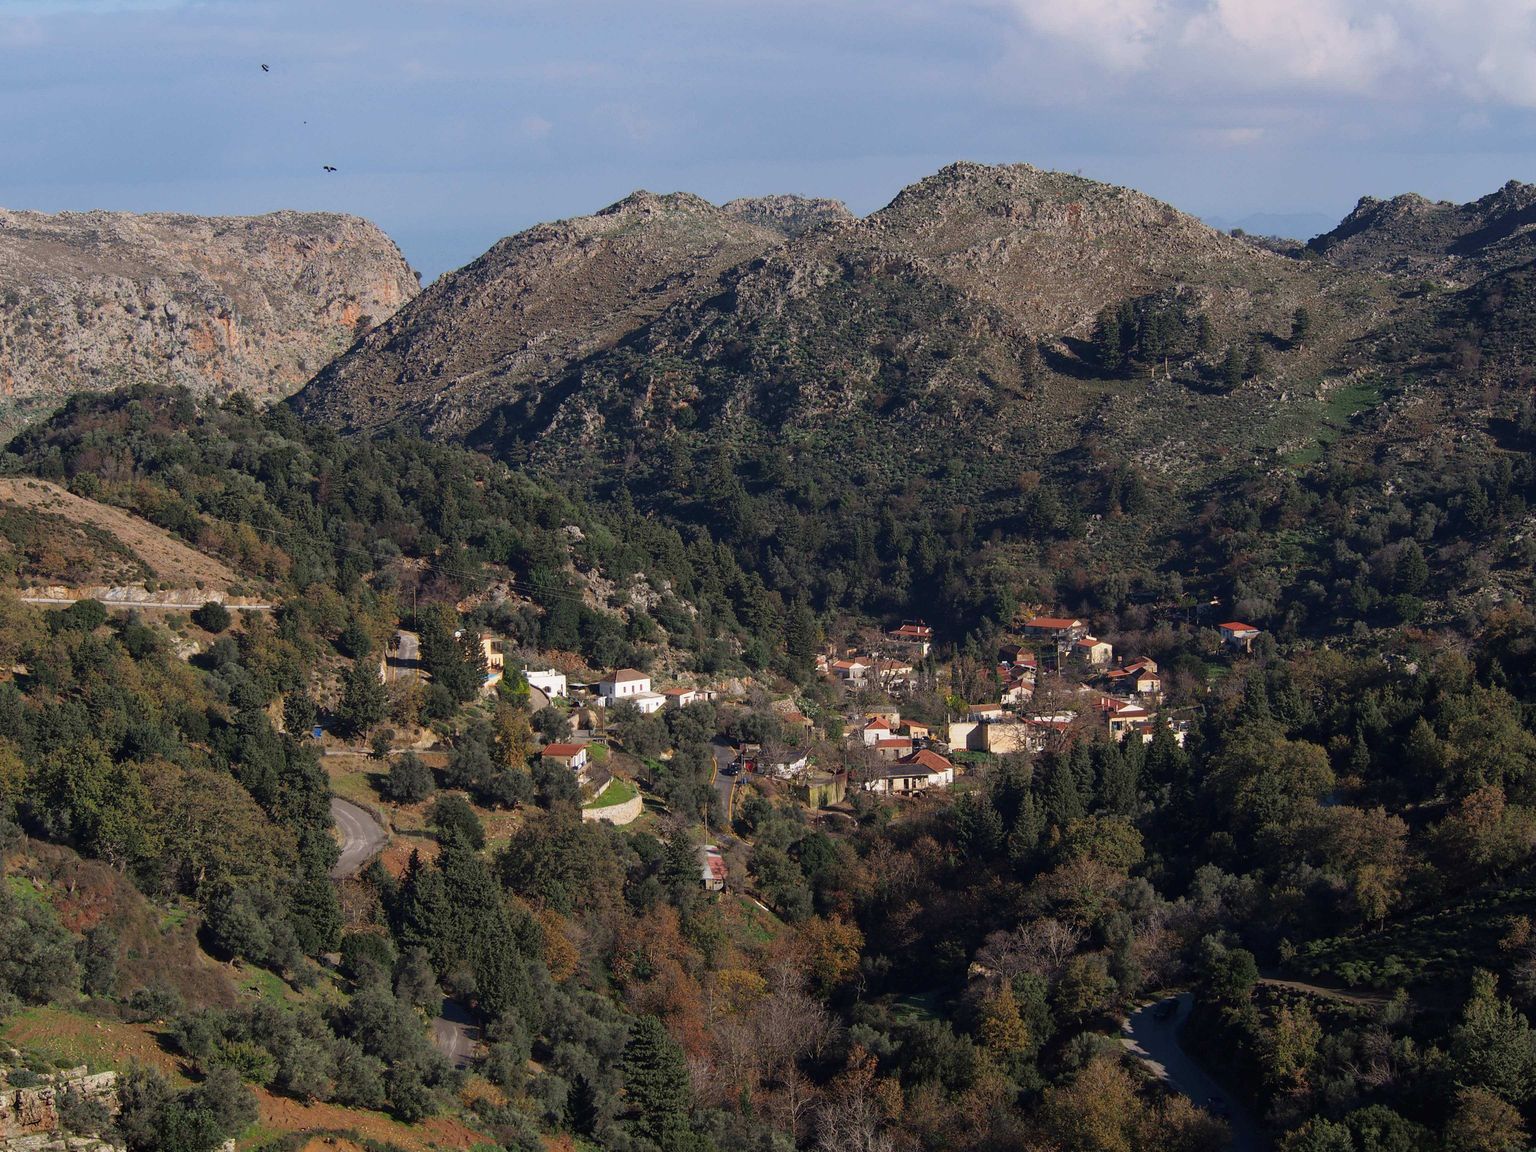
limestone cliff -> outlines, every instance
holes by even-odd
[[[283,212],[248,218],[95,212],[52,215],[0,210],[0,424],[51,406],[72,392],[151,380],[185,385],[200,393],[248,392],[259,398],[277,398],[296,389],[371,326],[387,319],[418,292],[417,278],[388,236],[366,220],[338,214]]]

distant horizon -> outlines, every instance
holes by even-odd
[[[0,0],[0,204],[16,208],[254,214],[286,207],[349,212],[379,223],[429,281],[531,224],[590,212],[640,187],[690,190],[715,202],[785,191],[838,198],[862,216],[886,203],[897,190],[959,158],[1032,163],[1138,189],[1204,220],[1339,221],[1361,197],[1416,192],[1436,200],[1469,201],[1516,177],[1536,178],[1536,26],[1519,0],[1393,6],[1357,0],[1083,0],[917,0],[894,7],[869,0],[814,5],[806,0],[660,0],[645,6],[598,0],[574,7],[551,0],[331,0]]]

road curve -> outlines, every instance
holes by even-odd
[[[1131,1014],[1124,1025],[1121,1041],[1130,1052],[1145,1063],[1153,1073],[1200,1106],[1208,1106],[1213,1099],[1223,1100],[1228,1114],[1224,1117],[1232,1132],[1230,1147],[1234,1152],[1262,1152],[1270,1146],[1265,1133],[1252,1117],[1183,1050],[1178,1037],[1179,1027],[1187,1017],[1192,1004],[1192,995],[1186,993],[1178,997],[1178,1010],[1166,1019],[1158,1020],[1155,1015],[1156,1005],[1149,1005]]]
[[[330,803],[332,817],[342,836],[342,853],[330,872],[334,879],[345,879],[355,876],[363,866],[384,848],[389,838],[387,831],[371,813],[358,805],[337,797],[332,797]]]
[[[433,1042],[441,1054],[456,1068],[464,1069],[473,1065],[476,1045],[482,1033],[472,1014],[462,1004],[444,997],[439,1014],[432,1020]]]

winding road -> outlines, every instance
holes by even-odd
[[[1263,1130],[1238,1102],[1233,1100],[1181,1047],[1178,1032],[1192,1005],[1192,995],[1185,993],[1177,997],[1177,1010],[1164,1019],[1156,1019],[1157,1005],[1148,1005],[1130,1015],[1124,1026],[1121,1041],[1130,1052],[1144,1062],[1153,1073],[1200,1106],[1209,1107],[1212,1101],[1222,1101],[1232,1136],[1230,1147],[1234,1152],[1262,1152],[1270,1146]]]
[[[432,1020],[433,1042],[440,1052],[456,1068],[465,1069],[473,1064],[476,1045],[481,1035],[481,1031],[470,1011],[454,1000],[444,998],[438,1015]]]
[[[352,802],[333,796],[330,802],[331,815],[342,836],[342,851],[330,874],[335,879],[347,879],[354,876],[386,846],[390,835],[371,812]]]

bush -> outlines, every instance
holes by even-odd
[[[388,772],[380,786],[380,791],[383,798],[393,803],[410,804],[422,801],[436,790],[431,770],[411,751],[392,759]]]
[[[191,619],[200,628],[208,632],[217,634],[226,630],[232,622],[231,612],[219,601],[208,601],[191,613]]]

